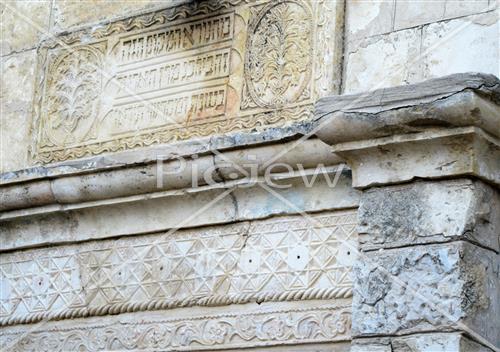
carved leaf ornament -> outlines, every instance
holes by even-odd
[[[88,47],[82,47],[71,51],[61,56],[54,62],[48,83],[47,106],[48,122],[52,130],[51,141],[55,145],[81,141],[88,134],[97,115],[102,77],[100,70],[100,56],[98,52]]]
[[[306,5],[297,1],[275,1],[262,8],[254,22],[250,24],[249,30],[250,36],[247,50],[246,73],[249,92],[253,99],[258,105],[268,107],[279,107],[297,101],[310,80],[312,65],[312,43],[311,36],[313,31],[310,11]]]

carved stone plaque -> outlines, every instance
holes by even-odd
[[[271,126],[281,126],[311,117],[312,103],[320,97],[338,90],[342,4],[336,1],[284,0],[218,0],[214,1],[196,1],[176,7],[58,36],[45,42],[39,50],[38,80],[35,107],[36,141],[35,158],[42,162],[51,162],[187,139],[191,139],[243,130],[258,130]]]

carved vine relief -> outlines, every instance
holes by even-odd
[[[327,1],[291,0],[267,1],[222,0],[218,1],[200,1],[113,23],[104,27],[65,34],[43,45],[40,51],[35,120],[38,131],[34,157],[42,162],[52,162],[107,152],[227,133],[234,131],[262,129],[271,126],[280,126],[310,117],[314,99],[335,89],[336,77],[332,75],[339,62],[335,49],[341,37],[334,34],[339,26],[337,13],[340,6],[333,6]]]

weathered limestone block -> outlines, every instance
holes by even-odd
[[[466,242],[459,241],[446,244],[418,246],[397,249],[368,252],[355,264],[355,275],[353,306],[353,335],[359,337],[374,335],[395,335],[426,331],[440,331],[459,330],[467,332],[472,331],[479,336],[497,345],[500,343],[499,335],[500,323],[497,318],[500,313],[499,301],[500,297],[499,255]]]
[[[355,39],[359,39],[385,33],[391,32],[393,28],[394,14],[394,1],[346,1],[346,18],[345,22],[346,30],[346,36],[348,41]]]
[[[496,2],[491,3],[489,11],[475,15],[488,9],[488,1],[446,1],[436,1],[418,2],[402,0],[396,3],[396,25],[400,30],[383,32],[368,38],[351,39],[351,34],[348,32],[345,56],[345,78],[344,93],[354,93],[387,87],[418,82],[423,80],[455,73],[474,71],[499,75],[499,71],[498,12],[493,7]],[[384,27],[377,22],[384,19],[385,29],[390,20],[390,15],[382,12],[389,2],[362,2],[352,1],[354,7],[362,7],[353,15],[361,18],[354,21],[347,17],[347,31],[356,30],[352,35],[370,33],[370,30],[381,32]],[[442,19],[458,16],[461,12],[472,15],[443,22]],[[426,23],[421,28],[411,25],[413,21]],[[364,28],[363,24],[369,20],[371,27]],[[433,7],[441,8],[441,11],[432,11]],[[449,12],[443,16],[444,6]],[[353,29],[349,28],[349,23],[353,23]],[[368,9],[368,5],[375,9]]]
[[[49,31],[51,6],[52,2],[48,0],[38,0],[36,1],[8,1],[0,3],[0,8],[2,16],[2,20],[0,24],[0,30],[2,34],[0,42],[2,56],[7,55],[13,52],[18,52],[35,48],[41,39],[46,36]],[[15,81],[16,83],[20,79],[25,79],[33,76],[20,73],[18,77]]]
[[[482,182],[465,179],[458,180],[427,182],[417,182],[409,184],[388,187],[372,188],[364,192],[360,204],[358,219],[358,228],[361,249],[366,251],[383,248],[400,247],[410,245],[461,240],[466,240],[494,250],[499,252],[500,206],[500,194],[496,189]]]
[[[498,10],[482,14],[444,22],[434,23],[424,27],[422,34],[422,51],[426,55],[422,58],[423,64],[423,74],[425,78],[432,78],[459,72],[465,72],[472,71],[493,74],[500,77],[500,51],[498,37],[500,29],[500,22]],[[448,1],[446,5],[452,7],[458,1]],[[480,3],[480,1],[462,1],[469,4]]]
[[[346,46],[345,63],[345,77],[344,94],[352,94],[360,92],[408,83],[414,83],[423,79],[422,74],[422,67],[418,62],[413,64],[409,58],[413,58],[419,55],[420,49],[420,39],[421,35],[420,30],[412,27],[411,29],[394,32],[385,35],[381,35],[363,39],[350,41]]]
[[[32,104],[35,80],[34,75],[36,63],[36,50],[29,50],[24,52],[10,55],[1,58],[1,67],[0,84],[1,108],[0,120],[1,128],[1,152],[0,173],[12,170],[22,169],[29,165],[28,151],[31,143],[30,136],[30,129],[32,114]]]
[[[427,23],[438,21],[443,19],[445,11],[446,1],[444,0],[437,0],[426,2],[419,2],[400,0],[395,0],[395,16],[394,29],[399,30],[405,28],[415,27]],[[487,2],[485,8],[488,5]]]
[[[86,26],[102,21],[108,22],[117,18],[148,11],[157,8],[171,7],[188,3],[188,0],[170,0],[167,2],[155,0],[129,0],[122,2],[91,0],[82,2],[67,0],[59,0],[54,3],[53,9],[54,11],[54,31],[58,32],[80,26]],[[93,12],[88,10],[93,8]]]
[[[452,332],[454,333],[439,333],[419,334],[400,337],[384,337],[376,338],[356,339],[352,346],[351,352],[406,352],[410,351],[415,352],[448,352],[452,351],[461,352],[491,352],[491,349],[471,340],[460,333]]]
[[[126,163],[112,156],[105,167],[95,167],[89,170],[87,166],[98,161],[94,159],[72,162],[72,168],[59,165],[32,170],[28,177],[14,173],[11,178],[5,177],[0,184],[0,211],[7,211],[17,209],[26,209],[49,204],[70,204],[101,200],[169,190],[178,190],[244,178],[251,179],[271,173],[288,172],[303,169],[315,168],[320,164],[329,167],[339,164],[343,161],[331,152],[329,147],[317,139],[311,139],[300,143],[292,142],[243,148],[229,150],[219,149],[213,155],[206,152],[200,155],[193,153],[192,147],[189,143],[177,145],[175,156],[168,154],[167,150],[145,153],[136,152],[134,157],[130,156]]]

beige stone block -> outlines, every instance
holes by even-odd
[[[360,234],[360,245],[363,250],[377,250],[383,248],[391,248],[419,244],[455,241],[459,239],[477,243],[498,252],[500,240],[500,193],[492,187],[482,182],[464,179],[430,182],[414,182],[409,184],[390,187],[374,188],[364,192],[360,205],[358,219],[358,230]]]
[[[490,0],[492,1],[484,0],[455,0],[453,1],[447,1],[445,5],[445,18],[453,18],[465,16],[479,13],[484,12],[488,10],[493,8],[497,2],[496,0]]]
[[[72,27],[94,24],[100,21],[107,21],[128,15],[132,15],[158,8],[166,8],[189,2],[186,0],[171,0],[167,1],[149,0],[120,0],[116,1],[94,0],[79,1],[69,0],[55,0],[53,9],[54,15],[54,31],[66,30]]]
[[[363,188],[385,184],[393,184],[413,180],[417,178],[430,178],[472,175],[496,184],[500,184],[500,171],[497,166],[500,159],[500,142],[478,129],[472,128],[463,128],[442,132],[436,132],[401,135],[373,140],[340,144],[335,146],[333,150],[347,160],[353,171],[353,187]]]
[[[358,39],[391,32],[392,30],[394,19],[394,0],[378,0],[374,1],[352,0],[346,2],[346,32],[347,40]]]
[[[494,11],[487,13],[429,25],[423,28],[422,51],[425,55],[424,59],[423,73],[426,78],[431,78],[454,73],[467,72],[471,71],[476,72],[489,73],[500,76],[499,24],[498,13]]]
[[[424,24],[438,21],[444,18],[446,0],[419,1],[411,0],[396,0],[394,29],[397,30],[418,26]]]
[[[2,58],[1,91],[0,95],[1,99],[0,130],[1,138],[0,155],[1,153],[0,172],[14,171],[28,166],[28,150],[30,143],[30,128],[32,117],[32,104],[34,85],[34,77],[36,57],[36,52],[33,50],[17,54],[13,54]]]
[[[0,6],[2,17],[0,24],[1,37],[0,50],[2,55],[6,55],[14,51],[19,51],[34,48],[40,40],[49,30],[50,11],[51,1],[40,0],[16,1],[1,2]]]
[[[421,34],[419,29],[408,29],[359,41],[355,41],[348,43],[347,48],[345,74],[345,84],[344,93],[356,93],[369,90],[404,84],[413,83],[421,80],[421,66],[419,57],[420,51],[420,42]]]

